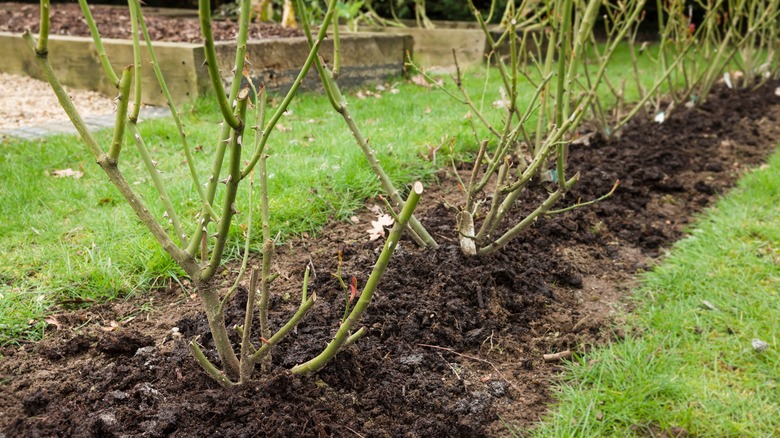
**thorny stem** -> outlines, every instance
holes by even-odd
[[[146,145],[138,131],[136,123],[130,123],[130,132],[134,139],[139,153],[159,195],[165,209],[166,214],[174,228],[175,234],[181,241],[183,246],[186,242],[186,236],[183,231],[180,221],[171,201],[171,199],[156,167],[156,163],[152,160]]]
[[[403,208],[384,245],[383,249],[359,298],[346,320],[342,322],[335,336],[325,349],[316,357],[291,369],[293,374],[307,374],[316,372],[328,363],[343,347],[350,337],[350,332],[354,326],[358,324],[363,314],[371,302],[379,281],[385,270],[403,232],[423,192],[423,185],[416,181]]]
[[[119,155],[123,144],[126,124],[127,112],[129,101],[128,97],[122,98],[122,96],[128,96],[130,92],[131,80],[132,77],[129,69],[127,68],[122,71],[122,75],[119,84],[119,97],[117,103],[117,107],[114,132],[111,144],[109,150],[109,157],[114,160],[118,160]]]
[[[324,34],[323,37],[318,39],[311,48],[303,67],[296,78],[287,94],[268,122],[264,125],[257,125],[263,127],[258,147],[252,157],[244,168],[241,173],[242,178],[246,177],[259,160],[262,154],[269,137],[277,123],[289,106],[292,100],[315,59],[321,44],[324,39]]]
[[[225,388],[230,388],[237,385],[233,382],[214,366],[203,353],[196,340],[193,340],[188,344],[191,352],[198,363],[208,374],[222,386]]]
[[[244,125],[242,121],[238,130],[234,130],[231,136],[228,170],[228,175],[224,182],[226,187],[223,199],[222,216],[219,223],[216,239],[208,266],[202,270],[200,277],[204,281],[209,281],[220,264],[225,247],[230,226],[233,216],[237,213],[235,202],[238,185],[241,179],[241,155],[243,143]],[[245,88],[238,94],[235,115],[240,120],[245,120],[249,94],[249,89]]]
[[[304,281],[301,304],[296,312],[273,336],[266,340],[260,348],[247,359],[253,363],[256,363],[270,353],[270,350],[288,334],[302,319],[316,301],[317,297],[314,293],[307,297],[306,291],[308,282],[309,268],[307,267],[304,276]]]
[[[554,210],[550,210],[545,212],[544,214],[549,215],[559,214],[587,206],[592,205],[607,199],[614,194],[620,183],[620,180],[616,180],[611,190],[607,193],[596,199],[590,201],[584,202],[578,202],[578,203],[565,208]]]
[[[39,37],[37,46],[32,47],[36,56],[46,58],[48,55],[48,42],[50,27],[50,0],[41,0],[40,5],[40,16]]]
[[[310,69],[313,63],[316,63],[320,46],[327,35],[327,29],[335,13],[336,0],[331,0],[317,36],[316,40],[312,41],[310,33],[309,37],[310,51],[302,68],[282,102],[263,128],[261,140],[252,157],[242,172],[242,178],[246,176],[256,164],[272,131],[276,124],[288,107],[306,75]],[[307,30],[309,26],[308,21],[308,17],[301,15]],[[297,8],[303,15],[305,10],[299,8]]]
[[[504,246],[518,234],[524,230],[534,222],[540,215],[544,213],[564,195],[564,189],[560,188],[549,195],[547,199],[541,204],[536,209],[508,231],[492,243],[479,249],[478,255],[483,256],[491,254]],[[564,183],[567,186],[573,186],[579,179],[580,176],[578,172],[568,181]]]
[[[339,76],[341,67],[341,49],[339,31],[339,25],[338,20],[333,20],[333,33],[334,37],[333,50],[333,64],[332,73],[334,80],[337,80]]]
[[[239,129],[223,128],[222,138],[229,138],[229,144],[225,143],[217,151],[214,163],[216,168],[220,168],[225,151],[230,148],[227,185],[223,199],[224,206],[214,247],[208,265],[202,267],[195,258],[196,250],[186,251],[177,246],[127,182],[116,164],[122,148],[123,129],[129,117],[131,132],[173,224],[177,235],[186,240],[167,193],[144,142],[137,130],[137,119],[140,103],[140,56],[139,23],[147,43],[161,88],[170,101],[170,97],[160,71],[137,0],[130,0],[131,22],[133,31],[134,65],[124,68],[119,84],[117,126],[107,155],[90,133],[63,87],[58,81],[48,60],[48,1],[42,0],[41,37],[37,42],[28,31],[23,37],[30,48],[63,107],[97,161],[112,182],[165,251],[177,262],[192,279],[205,308],[211,333],[224,371],[208,361],[197,342],[191,342],[190,347],[197,361],[217,382],[226,387],[237,385],[231,378],[236,378],[239,384],[251,379],[253,366],[260,360],[270,361],[270,348],[284,337],[301,319],[315,302],[316,295],[307,296],[308,268],[305,276],[300,309],[292,318],[259,349],[255,349],[250,340],[253,309],[248,308],[244,328],[237,328],[243,339],[240,359],[232,348],[225,323],[224,306],[233,294],[229,291],[222,301],[213,276],[221,261],[232,216],[236,214],[234,203],[238,184],[242,178],[240,167],[244,125],[249,93],[247,89],[238,92],[239,80],[234,81],[231,93],[237,99],[233,115],[239,122]],[[270,274],[270,252],[267,247],[273,246],[268,226],[267,185],[264,185],[264,234],[266,245],[264,256],[264,291],[273,278]],[[205,208],[198,231],[192,240],[196,247],[202,240],[209,215],[209,208]],[[132,114],[127,117],[133,73],[135,73],[135,103]],[[261,158],[262,177],[266,179],[265,160],[260,141],[255,141],[256,151]],[[172,110],[186,151],[186,137],[172,101]],[[206,207],[212,202],[216,191],[216,182],[210,181]],[[246,268],[251,221],[250,210],[245,255],[241,270]],[[258,120],[263,124],[266,99],[260,100]],[[258,290],[256,275],[251,288],[253,294]],[[93,28],[93,37],[99,42],[97,30]],[[267,317],[262,332],[268,333]],[[347,339],[353,342],[362,331]],[[238,58],[243,63],[243,52]],[[218,169],[211,175],[219,175]],[[267,309],[267,300],[262,306]],[[244,26],[248,20],[242,19]],[[251,174],[251,166],[246,170]],[[254,306],[254,298],[249,301]]]
[[[120,80],[111,65],[107,56],[94,19],[88,6],[86,0],[78,0],[80,7],[85,18],[94,42],[96,51],[98,55],[106,75],[112,83],[118,88],[120,88]]]
[[[132,2],[129,2],[129,7],[131,22],[131,27],[133,46],[134,98],[134,103],[132,111],[129,117],[130,121],[137,122],[139,117],[142,97],[142,81],[141,58],[138,16],[140,13],[140,8],[134,8]]]
[[[237,130],[241,127],[242,122],[233,112],[227,98],[219,69],[211,26],[211,8],[209,0],[199,0],[199,13],[202,33],[204,38],[204,51],[210,78],[216,95],[223,118],[232,129]],[[237,60],[242,44],[245,51],[247,38],[245,26],[248,26],[248,19],[244,19],[244,15],[249,13],[249,0],[242,0],[240,26],[237,50]],[[236,68],[239,81],[241,72],[243,69],[243,58],[240,62],[236,64]]]
[[[249,355],[255,351],[251,341],[252,325],[253,321],[256,296],[256,292],[258,287],[258,282],[263,280],[260,273],[254,268],[251,273],[245,313],[244,323],[240,332],[241,337],[240,354],[240,370],[239,383],[244,383],[250,379],[255,365],[249,361]],[[261,334],[264,339],[268,337]]]
[[[155,53],[147,27],[140,10],[139,0],[131,0],[132,9],[135,10],[145,39],[148,52],[152,61],[152,66],[159,83],[161,90],[166,98],[173,119],[175,123],[181,140],[182,146],[193,184],[200,198],[204,210],[210,215],[213,220],[218,220],[218,216],[207,199],[196,168],[194,159],[187,142],[187,137],[180,117],[175,104],[163,76],[158,59]]]
[[[402,199],[399,192],[382,167],[368,141],[355,122],[348,107],[347,102],[334,78],[333,73],[325,68],[321,59],[317,57],[314,62],[332,106],[344,119],[353,136],[369,162],[370,166],[379,179],[382,186],[395,207],[402,205]],[[411,236],[418,244],[425,247],[435,248],[439,246],[434,239],[414,216],[408,221],[412,231]],[[304,31],[311,47],[314,47],[315,41],[313,40],[309,22],[302,4],[302,0],[296,0],[297,9],[302,15],[302,20],[304,27]],[[324,23],[321,28],[319,37],[327,27]]]

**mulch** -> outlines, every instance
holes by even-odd
[[[154,8],[149,14],[143,13],[152,41],[200,43],[204,40],[201,35],[199,20],[191,15],[177,17],[154,14]],[[39,31],[39,17],[40,5],[34,4],[3,2],[0,6],[0,31],[4,32],[21,33],[28,29],[35,33]],[[128,8],[120,6],[89,5],[102,38],[131,39],[130,17]],[[51,3],[51,35],[62,35],[90,37],[89,30],[78,3]],[[249,30],[249,39],[264,39],[302,36],[298,30],[285,28],[272,23],[252,23]],[[215,41],[228,41],[235,40],[237,33],[237,25],[235,21],[227,20],[214,20],[211,25]]]

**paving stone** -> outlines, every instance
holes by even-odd
[[[50,135],[61,134],[74,134],[78,132],[69,121],[62,121],[43,125],[18,128],[4,131],[0,131],[0,137],[12,137],[27,140],[39,139]],[[96,131],[114,127],[116,115],[112,113],[92,116],[84,118],[84,121],[90,131]],[[146,119],[152,119],[170,116],[170,112],[167,108],[157,107],[145,107],[140,110],[139,119],[141,123]]]

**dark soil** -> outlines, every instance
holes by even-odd
[[[319,294],[315,309],[274,353],[272,371],[254,384],[231,390],[221,389],[198,368],[185,345],[196,336],[214,355],[207,324],[191,291],[173,287],[128,300],[59,314],[44,342],[0,349],[0,431],[8,436],[340,436],[393,437],[397,436],[468,437],[508,435],[499,418],[526,429],[543,415],[552,399],[551,386],[562,365],[542,360],[543,354],[572,350],[577,355],[614,336],[612,311],[634,284],[632,275],[649,267],[662,250],[680,237],[690,218],[728,188],[747,167],[759,165],[776,144],[780,97],[775,96],[776,82],[752,93],[720,89],[701,107],[681,111],[664,123],[636,123],[617,141],[596,140],[571,150],[572,167],[583,175],[569,201],[593,199],[609,191],[617,178],[622,182],[614,196],[594,206],[542,219],[499,254],[483,259],[464,258],[455,245],[454,213],[448,205],[458,205],[458,187],[452,174],[442,171],[440,185],[429,188],[424,197],[420,218],[442,244],[438,250],[420,251],[404,239],[363,322],[369,333],[313,377],[292,376],[284,370],[319,353],[336,328],[343,311],[343,294],[334,277],[339,248],[344,254],[343,276],[364,284],[380,247],[364,233],[372,213],[362,212],[359,223],[336,223],[325,229],[320,237],[303,239],[278,248],[271,321],[277,328],[296,308],[303,270],[309,262],[316,270],[309,289]],[[240,323],[245,293],[240,293],[229,313],[230,324]],[[532,195],[540,200],[546,192],[539,187]],[[235,269],[224,275],[227,283]]]
[[[152,8],[143,13],[151,39],[157,41],[200,43],[203,41],[197,16],[174,17],[156,14],[157,9]],[[129,12],[127,6],[89,5],[102,38],[132,39]],[[2,2],[0,6],[0,31],[5,32],[21,33],[28,29],[35,33],[39,31],[39,4],[10,3]],[[52,3],[50,18],[52,35],[62,35],[90,37],[89,29],[78,4],[74,3]],[[249,30],[249,39],[262,39],[301,36],[299,31],[282,27],[271,23],[252,23]],[[213,20],[212,29],[215,41],[230,41],[235,39],[238,27],[236,22],[228,20]]]

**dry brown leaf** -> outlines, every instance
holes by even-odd
[[[427,88],[431,88],[433,85],[442,86],[444,81],[439,80],[434,83],[429,82],[427,78],[422,74],[417,75],[413,76],[409,79],[413,84]]]
[[[104,326],[99,328],[103,331],[109,332],[114,331],[115,331],[119,328],[119,324],[115,321],[112,320],[109,324],[109,326]]]
[[[507,98],[506,92],[502,86],[499,90],[501,97],[501,98],[497,100],[492,103],[492,106],[497,109],[503,109],[509,107],[510,102]]]
[[[61,326],[61,324],[56,317],[52,316],[46,317],[43,321],[50,325],[54,326],[58,331]]]
[[[58,178],[62,178],[71,177],[75,179],[80,179],[84,174],[80,171],[75,171],[70,168],[63,169],[55,170],[51,171],[51,176]]]
[[[411,77],[410,80],[413,84],[427,88],[430,88],[431,86],[422,74],[418,74]]]

